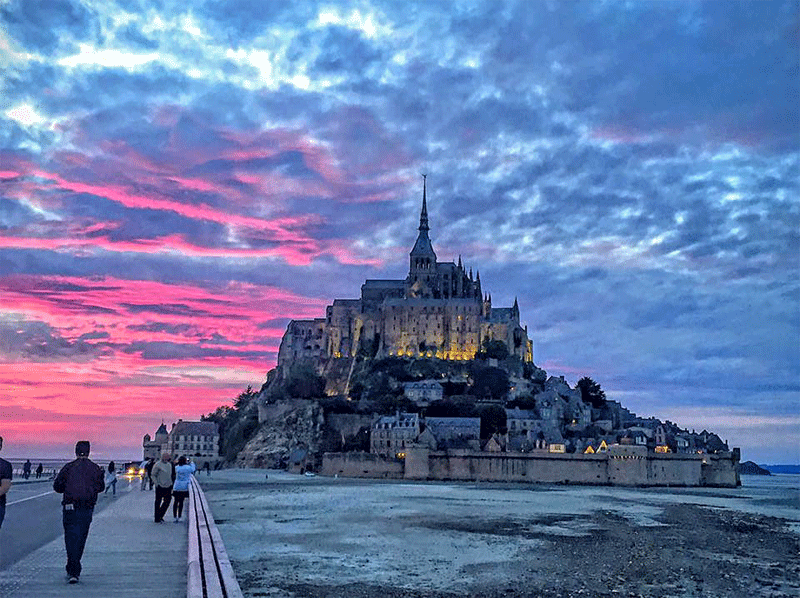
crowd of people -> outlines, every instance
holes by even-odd
[[[62,519],[67,557],[66,569],[68,584],[78,583],[81,572],[81,560],[99,493],[116,495],[117,473],[116,465],[113,460],[104,469],[89,459],[90,445],[89,441],[78,441],[75,447],[76,459],[64,465],[55,477],[53,484],[54,491],[63,495],[62,502]],[[195,463],[185,456],[181,456],[174,460],[169,452],[163,452],[159,460],[149,459],[142,462],[140,468],[142,491],[155,489],[154,518],[155,523],[162,523],[171,503],[174,523],[183,521],[184,502],[188,496],[192,476],[197,470]],[[5,518],[6,495],[12,485],[13,469],[9,462],[0,457],[0,529]],[[23,466],[23,478],[28,479],[31,474],[32,465],[28,459]],[[36,470],[36,477],[40,478],[44,467],[40,463]],[[212,473],[210,465],[207,461],[203,467],[208,476]],[[4,441],[0,436],[0,451]]]

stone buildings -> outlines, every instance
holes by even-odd
[[[404,384],[404,396],[419,407],[427,407],[431,403],[443,399],[443,389],[442,385],[439,381],[427,379],[418,381],[408,382]]]
[[[212,469],[219,461],[219,432],[217,424],[213,422],[179,420],[177,423],[173,424],[169,432],[163,422],[152,439],[148,433],[143,438],[143,459],[153,458],[158,459],[163,451],[167,451],[175,458],[185,456],[192,459],[199,469],[208,463]]]
[[[516,299],[512,307],[493,307],[490,294],[483,293],[479,272],[475,275],[462,264],[461,257],[457,262],[438,261],[429,236],[426,190],[424,183],[418,237],[410,253],[408,275],[402,280],[366,280],[361,289],[361,297],[357,299],[336,299],[326,309],[325,317],[290,321],[280,345],[277,362],[282,371],[287,372],[290,366],[300,360],[311,361],[320,372],[329,358],[354,357],[360,352],[371,357],[401,356],[416,357],[434,357],[451,360],[468,360],[474,358],[486,341],[500,341],[507,347],[509,354],[528,362],[532,362],[532,345],[525,328],[520,325],[518,304]]]

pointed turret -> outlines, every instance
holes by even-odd
[[[428,219],[426,197],[426,179],[427,175],[423,175],[423,196],[422,207],[420,217],[420,222],[419,231],[429,231]]]
[[[411,280],[415,280],[419,279],[420,275],[429,276],[435,271],[436,261],[436,255],[433,249],[428,234],[429,229],[427,209],[426,186],[426,175],[423,175],[423,193],[422,206],[420,217],[419,233],[414,246],[410,254],[410,270],[409,275]]]

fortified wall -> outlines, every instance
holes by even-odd
[[[434,451],[422,448],[408,448],[405,460],[383,459],[366,459],[365,455],[356,453],[328,453],[324,454],[322,474],[350,477],[399,478],[407,479],[547,483],[591,485],[636,486],[690,486],[735,487],[740,485],[738,470],[739,451],[717,454],[665,454],[648,452],[645,447],[627,446],[612,446],[607,453],[595,454],[522,453],[501,453],[464,450]]]

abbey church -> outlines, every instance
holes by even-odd
[[[458,262],[439,262],[429,237],[426,185],[424,181],[418,238],[411,251],[407,278],[399,280],[366,280],[361,289],[361,297],[357,299],[337,299],[327,307],[324,318],[291,321],[282,339],[278,355],[278,367],[284,370],[299,360],[309,360],[320,368],[331,358],[350,357],[360,354],[378,358],[390,356],[429,357],[452,360],[472,360],[487,340],[504,342],[510,355],[532,362],[532,344],[519,320],[519,309],[516,299],[512,307],[496,308],[492,306],[491,295],[483,293],[479,272],[473,279],[472,268],[467,272],[459,257]]]

